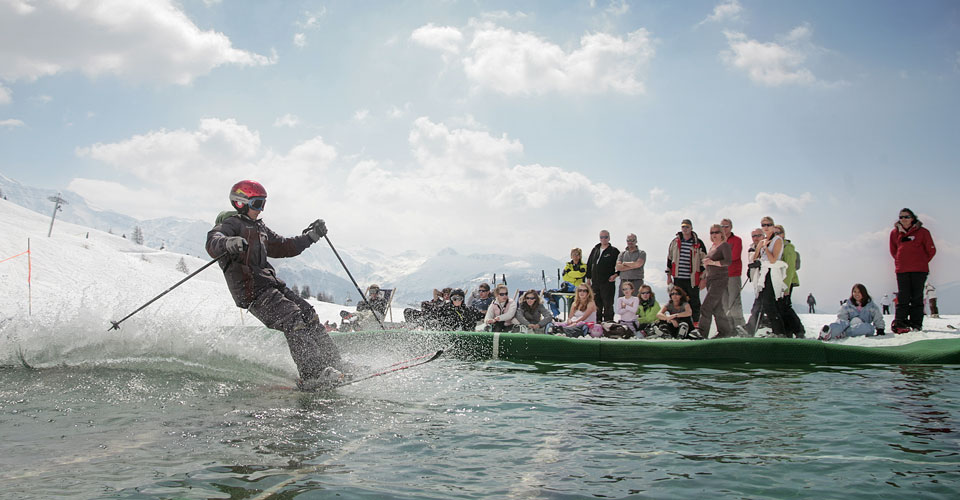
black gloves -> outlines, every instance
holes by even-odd
[[[876,334],[877,336],[881,336],[885,335],[885,331],[884,328],[877,328],[876,330]]]
[[[313,242],[317,242],[326,235],[327,229],[324,220],[318,219],[310,224],[303,232],[303,234],[308,235]]]
[[[248,247],[248,242],[244,238],[237,236],[227,237],[225,243],[225,247],[226,251],[232,255],[237,255],[242,253],[246,251]]]

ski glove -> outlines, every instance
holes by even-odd
[[[318,219],[310,224],[302,233],[309,236],[313,242],[317,242],[327,234],[327,229],[325,223],[323,219]]]
[[[233,255],[237,255],[242,253],[246,251],[248,247],[248,242],[242,237],[236,236],[226,238],[225,244],[225,248],[227,252]]]

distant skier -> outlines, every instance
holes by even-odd
[[[237,306],[246,309],[269,328],[283,332],[300,376],[298,387],[305,388],[334,383],[343,378],[346,367],[333,341],[312,306],[278,279],[274,269],[267,261],[267,257],[278,258],[296,256],[326,235],[327,230],[323,220],[319,219],[310,224],[300,236],[285,238],[270,230],[259,217],[265,207],[267,193],[260,183],[249,180],[243,180],[233,185],[228,196],[235,211],[221,212],[214,227],[207,234],[206,250],[211,257],[227,254],[219,263],[231,293]]]
[[[890,307],[892,303],[892,299],[891,299],[889,294],[884,294],[881,300],[882,314],[890,314]]]
[[[815,313],[816,300],[812,294],[813,293],[809,293],[806,301],[808,305],[808,311],[811,315]]]
[[[930,314],[931,318],[939,318],[939,313],[937,305],[937,299],[936,290],[932,283],[928,282],[925,287],[925,293],[927,302],[929,305]]]

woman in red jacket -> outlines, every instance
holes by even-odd
[[[899,218],[890,234],[889,243],[890,253],[894,259],[898,288],[898,302],[895,313],[895,320],[891,326],[895,333],[905,333],[911,330],[922,330],[924,285],[929,271],[929,262],[935,255],[936,249],[930,233],[917,218],[914,212],[907,207],[900,211]]]

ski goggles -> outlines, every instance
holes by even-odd
[[[251,197],[248,202],[250,208],[254,210],[261,211],[264,209],[266,201],[266,197]]]

